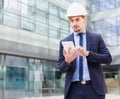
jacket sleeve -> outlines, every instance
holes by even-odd
[[[102,38],[100,34],[97,39],[99,41],[95,42],[95,43],[98,43],[97,46],[96,45],[96,44],[95,45],[96,47],[94,47],[93,46],[93,51],[92,49],[89,53],[89,56],[87,56],[87,60],[89,61],[98,63],[103,64],[110,64],[112,60],[111,54],[110,53],[108,49],[105,44],[104,40]],[[96,49],[98,50],[94,50],[95,49],[94,48]]]

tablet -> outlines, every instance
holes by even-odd
[[[62,44],[64,48],[66,51],[67,51],[70,47],[72,52],[74,49],[74,45],[73,41],[63,41]]]

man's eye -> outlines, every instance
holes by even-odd
[[[76,21],[79,21],[79,19],[76,19]]]

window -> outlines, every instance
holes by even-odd
[[[102,20],[98,20],[94,22],[93,21],[93,25],[95,32],[102,34],[103,37],[105,41],[108,46],[115,46],[119,45],[119,38],[118,40],[119,36],[119,25],[120,27],[119,22],[119,17],[115,18],[117,17],[113,17],[113,18],[104,19]]]
[[[33,8],[25,4],[22,4],[21,9],[21,16],[23,16],[27,18],[33,18],[35,14],[35,8]]]
[[[69,31],[70,28],[69,23],[68,21],[64,20],[60,20],[60,27],[65,30],[68,31]]]
[[[19,16],[13,14],[5,13],[4,12],[3,19],[3,24],[10,26],[15,27],[17,28],[19,25]]]
[[[36,22],[36,32],[42,34],[40,35],[48,36],[48,25],[40,22]]]
[[[21,28],[25,30],[32,31],[36,30],[35,29],[35,26],[33,20],[32,20],[22,17],[21,20]]]
[[[60,26],[60,22],[58,17],[51,15],[49,15],[49,25],[59,28]]]
[[[62,39],[68,35],[68,31],[66,31],[62,29],[60,31],[60,39]]]
[[[4,0],[4,10],[8,11],[9,12],[19,14],[20,12],[21,3],[19,2],[17,1],[19,0]]]
[[[37,9],[36,10],[35,20],[37,21],[40,21],[42,23],[47,23],[47,19],[48,21],[47,17],[47,13],[41,10]]]
[[[59,7],[60,17],[61,18],[62,18],[66,20],[68,20],[68,18],[66,16],[66,11],[60,8]]]
[[[54,4],[49,4],[49,13],[53,15],[58,16],[58,11],[57,6],[53,5]]]
[[[36,8],[44,11],[48,12],[48,2],[47,2],[44,0],[36,0]]]
[[[2,13],[0,11],[0,24],[2,24]]]
[[[35,6],[35,0],[19,0],[19,2],[21,2],[27,5],[34,6]]]
[[[119,3],[119,0],[118,1],[110,0],[91,0],[91,9],[92,7],[91,12],[93,12],[100,11],[109,9],[114,8],[116,7],[116,3],[118,7]]]
[[[58,35],[58,29],[55,27],[49,27],[49,37],[56,38],[57,40],[58,36],[57,33]]]

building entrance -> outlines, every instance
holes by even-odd
[[[25,57],[13,56],[3,54],[2,56],[0,53],[0,99],[22,99],[34,97],[34,98],[43,97],[47,97],[57,95],[63,95],[65,75],[62,75],[61,72],[58,71],[56,67],[57,66],[57,62],[48,60],[37,59]]]
[[[4,56],[2,55],[0,55],[0,97],[4,98],[2,97],[4,97],[3,94],[4,94],[3,91],[3,85],[4,87],[3,82],[4,78],[3,80],[4,74],[3,70],[4,72],[3,64],[4,66],[4,60],[3,62]]]
[[[4,76],[5,74],[4,79],[4,98],[2,99],[19,99],[23,97],[25,97],[26,93],[26,77],[27,73],[26,75],[27,67],[27,60],[26,58],[11,56],[4,56],[6,57],[5,60],[5,64],[4,69],[5,67]]]
[[[6,75],[5,79],[6,77],[5,82],[6,82],[5,85],[6,85],[5,88],[5,99],[17,99],[21,97],[22,95],[22,97],[25,96],[26,82],[26,68],[22,67],[15,67],[7,66],[6,69]]]

